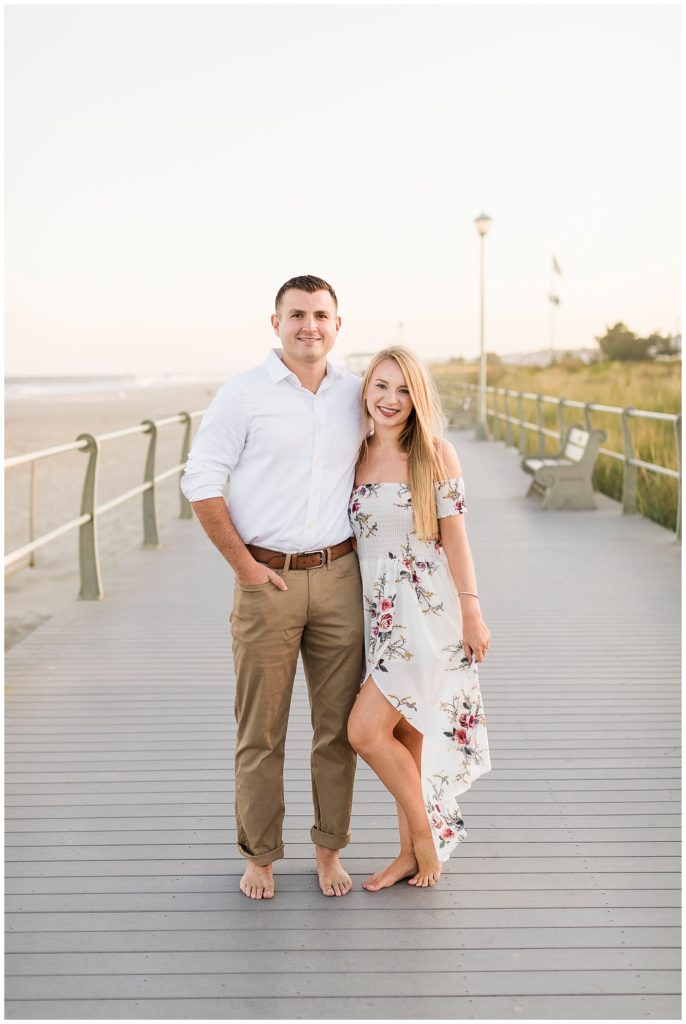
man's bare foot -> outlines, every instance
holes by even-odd
[[[240,882],[240,889],[244,894],[252,899],[269,899],[274,897],[275,889],[271,865],[261,867],[249,862]]]
[[[390,887],[400,880],[414,876],[418,869],[418,864],[411,849],[410,851],[402,851],[394,861],[383,869],[369,877],[363,884],[363,888],[369,891],[376,891],[385,887]]]
[[[408,884],[418,887],[434,886],[440,879],[442,868],[437,856],[433,840],[430,836],[424,839],[413,840],[414,850],[418,866],[416,874],[408,880]]]
[[[323,847],[317,846],[316,851],[316,863],[320,886],[324,896],[342,896],[348,893],[352,888],[352,880],[341,864],[339,852],[335,850],[330,850]]]

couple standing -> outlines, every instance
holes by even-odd
[[[284,814],[283,766],[288,716],[298,655],[302,655],[314,729],[311,764],[315,824],[311,831],[320,886],[325,896],[344,896],[353,886],[338,854],[349,842],[356,751],[373,769],[396,799],[400,841],[399,857],[363,884],[371,892],[406,878],[417,887],[435,885],[447,857],[467,833],[455,798],[490,767],[485,721],[475,663],[484,659],[490,637],[480,612],[473,565],[464,525],[464,491],[457,454],[441,436],[440,406],[429,378],[417,359],[404,348],[386,349],[373,358],[363,381],[327,360],[341,326],[334,289],[320,277],[300,276],[285,282],[276,297],[272,326],[281,343],[262,364],[227,381],[208,407],[190,452],[181,486],[209,537],[233,568],[236,578],[231,625],[236,676],[236,815],[238,848],[248,863],[239,888],[253,899],[274,897],[273,862],[285,855],[281,833]],[[222,494],[230,477],[228,505]]]

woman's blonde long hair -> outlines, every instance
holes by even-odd
[[[366,399],[367,390],[378,365],[386,359],[394,359],[403,374],[413,406],[410,416],[398,440],[399,447],[407,456],[409,484],[411,492],[416,533],[421,540],[432,540],[438,535],[434,481],[446,478],[447,474],[439,446],[446,422],[436,388],[421,362],[412,352],[402,346],[391,346],[376,353],[366,370],[362,388],[362,408],[364,417],[368,418]],[[366,435],[360,447],[358,461],[364,460],[369,452]]]

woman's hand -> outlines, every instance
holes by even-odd
[[[483,662],[490,643],[490,633],[479,611],[468,613],[463,613],[463,642],[465,655],[471,663],[473,654],[478,662]]]

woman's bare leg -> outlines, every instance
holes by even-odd
[[[390,886],[403,879],[413,879],[418,871],[418,867],[407,817],[401,804],[396,800],[396,812],[398,821],[400,848],[398,856],[388,865],[368,878],[363,884],[363,888],[374,891]],[[422,735],[407,722],[402,716],[393,731],[394,735],[408,750],[412,756],[417,770],[417,779],[421,779],[421,763]]]
[[[397,801],[405,816],[405,820],[399,819],[399,825],[405,838],[409,835],[417,865],[414,882],[418,886],[429,886],[438,881],[441,871],[424,805],[419,774],[414,756],[407,747],[394,733],[402,717],[390,704],[370,677],[364,684],[351,713],[348,727],[349,739],[353,747],[372,768]]]

